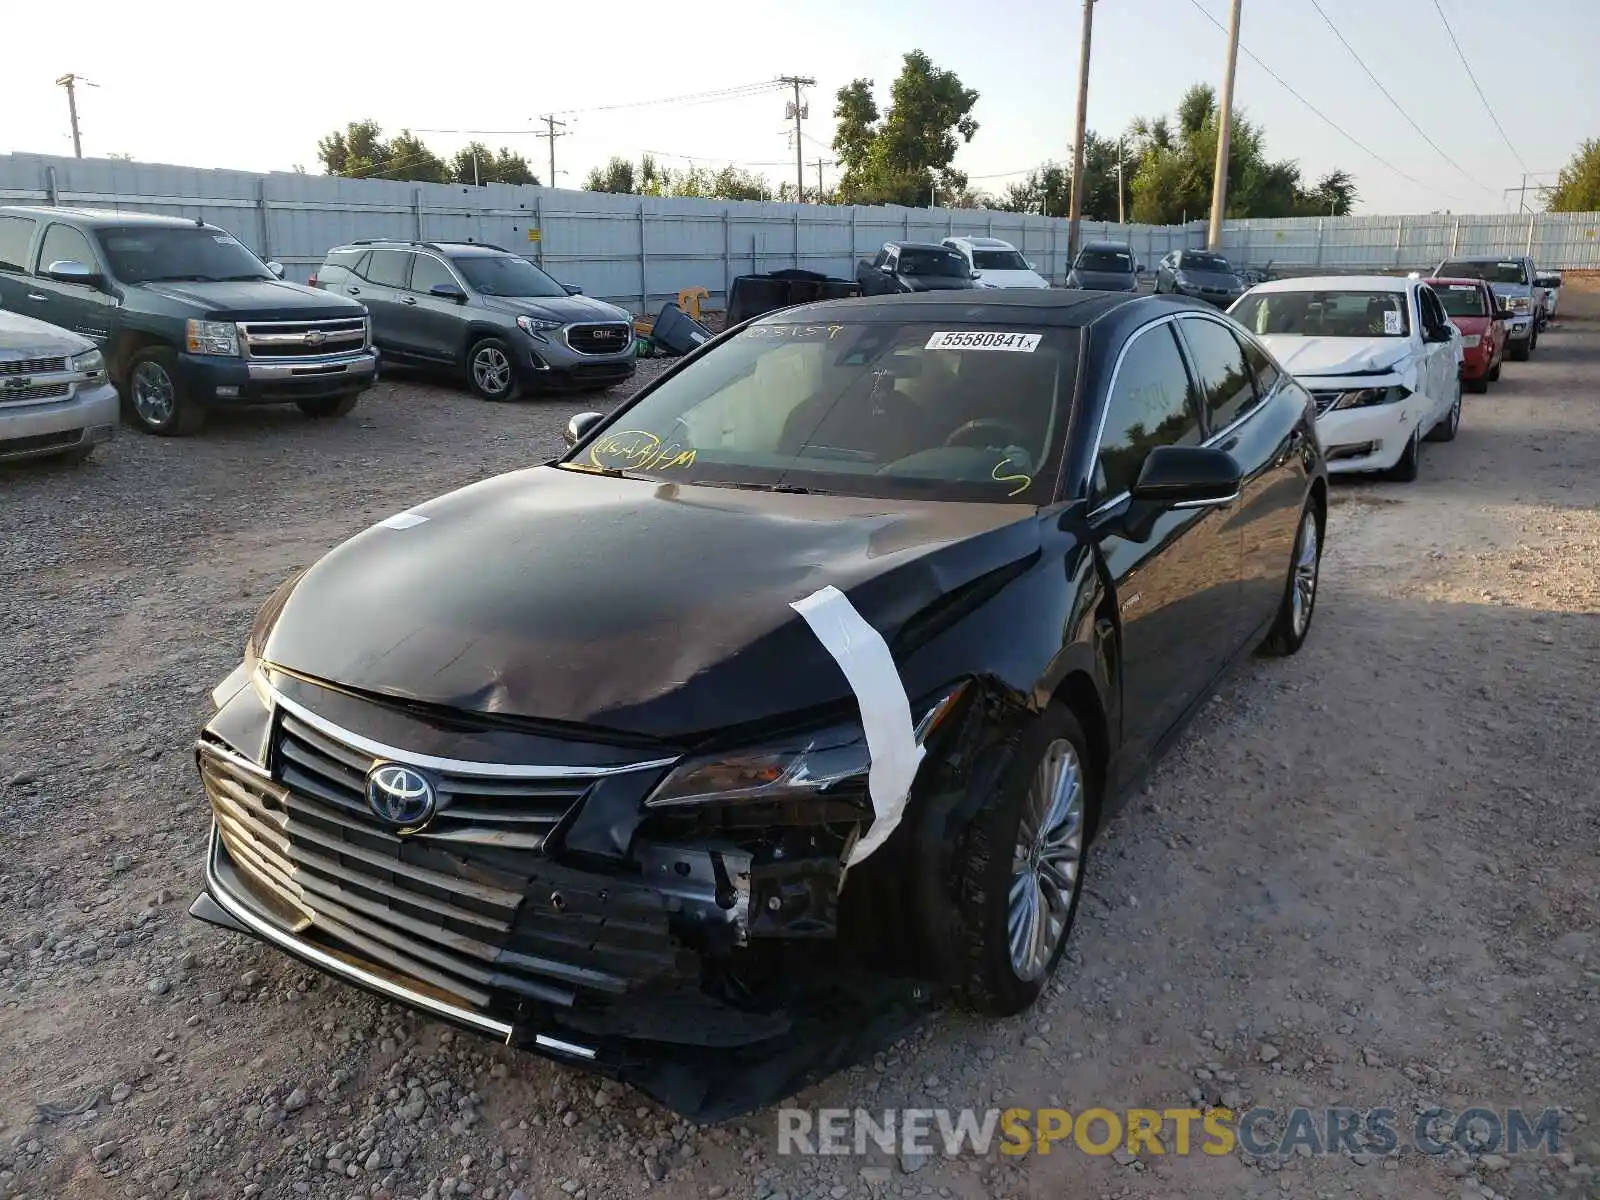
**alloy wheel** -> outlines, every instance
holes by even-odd
[[[492,394],[498,394],[507,390],[511,380],[511,363],[505,354],[495,346],[483,346],[474,357],[472,368],[475,381],[482,391]]]
[[[1302,519],[1299,541],[1299,551],[1295,559],[1291,598],[1291,617],[1294,635],[1298,639],[1303,638],[1309,624],[1317,593],[1320,559],[1320,537],[1315,512],[1308,508]]]
[[[132,403],[137,414],[148,425],[159,428],[170,422],[176,409],[176,395],[173,380],[161,364],[153,361],[140,362],[134,369],[131,378]]]
[[[1048,971],[1065,931],[1082,868],[1086,787],[1083,769],[1077,752],[1069,740],[1059,739],[1049,744],[1035,771],[1025,798],[1013,859],[1013,873],[1008,906],[1008,936],[1012,967],[1019,979],[1030,983]]]

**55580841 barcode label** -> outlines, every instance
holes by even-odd
[[[968,331],[933,332],[925,345],[926,350],[988,350],[1033,353],[1042,339],[1042,334],[999,331]]]

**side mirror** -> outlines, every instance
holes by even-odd
[[[1212,447],[1174,446],[1156,446],[1148,454],[1130,494],[1133,500],[1169,508],[1193,508],[1224,504],[1238,497],[1242,479],[1242,469],[1228,452]]]
[[[1037,272],[1037,266],[1035,262],[1031,260],[1027,260],[1026,265],[1029,270]]]
[[[285,269],[282,263],[274,260],[270,261],[265,264],[273,276],[279,279],[283,279],[285,275]]]
[[[565,443],[569,449],[575,447],[603,419],[604,414],[596,412],[584,412],[576,414],[568,420],[564,433]]]
[[[429,295],[443,299],[451,300],[459,304],[465,304],[467,296],[464,290],[456,284],[447,282],[433,285],[429,290]]]
[[[982,273],[976,270],[970,271],[970,277],[973,279],[982,279]]]
[[[562,284],[563,288],[568,295],[583,295],[583,289],[581,286],[573,284]]]
[[[88,286],[97,286],[103,277],[94,268],[76,260],[56,260],[49,263],[45,271],[46,277],[60,282]]]
[[[1509,309],[1502,308],[1495,312],[1493,319],[1501,321],[1509,321],[1513,319],[1514,313]]]
[[[1428,335],[1427,341],[1437,343],[1445,343],[1450,341],[1452,337],[1453,325],[1447,324],[1433,327]]]
[[[894,267],[890,264],[886,263],[879,266],[877,269],[883,273],[891,275],[895,273]]]

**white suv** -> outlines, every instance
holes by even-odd
[[[986,237],[951,237],[943,240],[942,245],[961,253],[974,271],[980,287],[1009,289],[1014,288],[1046,289],[1051,286],[1047,280],[1035,272],[1033,263],[1026,261],[1014,245],[1002,240]]]

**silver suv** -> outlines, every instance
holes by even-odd
[[[446,369],[464,378],[480,397],[493,401],[513,400],[525,390],[602,390],[631,378],[635,371],[634,332],[629,312],[583,295],[580,288],[559,283],[527,259],[485,243],[374,241],[358,241],[332,249],[311,281],[313,286],[358,299],[370,313],[373,340],[385,362]]]
[[[112,439],[117,426],[119,402],[100,350],[85,337],[35,319],[0,310],[0,461],[53,455],[79,462],[88,457],[96,444]]]

